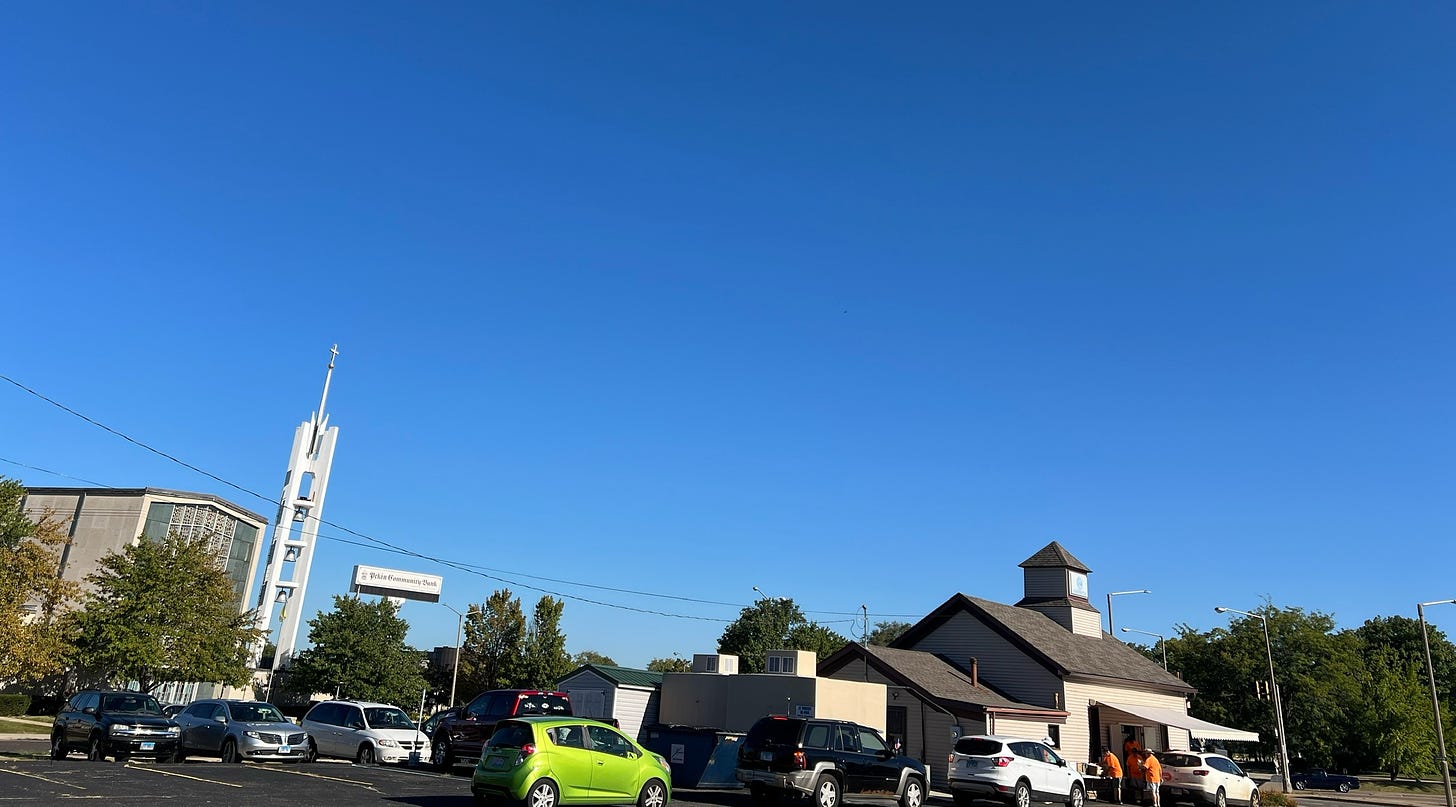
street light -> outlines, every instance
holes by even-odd
[[[1146,588],[1141,590],[1134,590],[1111,592],[1107,594],[1108,634],[1115,634],[1113,618],[1113,613],[1112,598],[1115,596],[1138,594],[1149,594],[1152,592]]]
[[[1289,790],[1288,756],[1280,690],[1275,675],[1267,618],[1263,615],[1219,606],[1214,609],[1216,613],[1235,613],[1260,620],[1265,638],[1269,669],[1271,693],[1273,698],[1279,744],[1281,788],[1286,794]]]
[[[1418,603],[1418,615],[1422,631],[1423,644],[1427,663],[1438,748],[1438,757],[1440,764],[1447,807],[1456,807],[1453,803],[1453,793],[1448,758],[1447,758],[1439,703],[1428,636],[1427,624],[1424,617],[1424,607],[1434,605],[1456,603],[1452,598],[1437,601]]]
[[[1130,632],[1153,636],[1158,638],[1162,654],[1162,664],[1166,672],[1168,666],[1165,637],[1161,634],[1125,627],[1123,627],[1122,632]]]
[[[465,612],[458,611],[444,602],[438,603],[457,615],[457,640],[455,646],[455,657],[452,666],[452,678],[450,696],[448,706],[455,706],[456,690],[460,663],[463,622],[464,617],[470,613],[478,612],[476,605],[472,604],[468,606]]]

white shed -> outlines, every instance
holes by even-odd
[[[662,679],[662,674],[658,672],[598,664],[586,664],[559,680],[556,689],[567,693],[571,699],[574,713],[581,716],[616,719],[623,732],[632,737],[639,738],[643,726],[657,723]]]

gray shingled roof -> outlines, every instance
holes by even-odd
[[[1105,633],[1098,637],[1075,634],[1045,615],[1036,611],[961,594],[957,594],[907,631],[893,643],[896,648],[911,647],[957,612],[964,611],[984,622],[1045,666],[1061,675],[1074,674],[1116,679],[1149,685],[1164,690],[1190,692],[1197,691],[1186,682],[1169,673],[1137,651]]]
[[[993,690],[983,680],[974,686],[969,675],[942,658],[927,652],[866,645],[862,650],[871,655],[883,665],[897,672],[915,686],[938,700],[956,702],[992,709],[1025,710],[1041,713],[1063,713],[1058,710],[1017,702]]]
[[[1044,567],[1070,568],[1085,573],[1091,573],[1091,570],[1076,558],[1057,541],[1053,541],[1046,546],[1018,565],[1023,568]]]

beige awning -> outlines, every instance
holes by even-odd
[[[1158,724],[1187,729],[1193,738],[1215,740],[1253,742],[1259,742],[1259,733],[1222,726],[1190,716],[1183,711],[1167,708],[1125,704],[1098,700],[1097,705],[1111,708],[1149,720]]]

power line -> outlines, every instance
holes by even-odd
[[[553,590],[508,578],[502,575],[510,575],[559,584],[627,594],[701,604],[739,608],[751,607],[741,604],[629,589],[541,576],[463,563],[420,553],[320,517],[318,522],[369,542],[365,544],[333,536],[319,534],[323,538],[361,547],[375,549],[442,565],[469,574],[562,598],[605,607],[672,618],[730,623],[731,619],[682,614],[609,602]],[[151,453],[202,475],[228,487],[271,504],[278,504],[278,500],[221,477],[98,421],[0,372],[0,379],[53,406]],[[108,488],[112,486],[8,460],[11,464]],[[806,613],[852,616],[855,612],[806,610]],[[850,620],[828,620],[825,624],[854,621]]]

